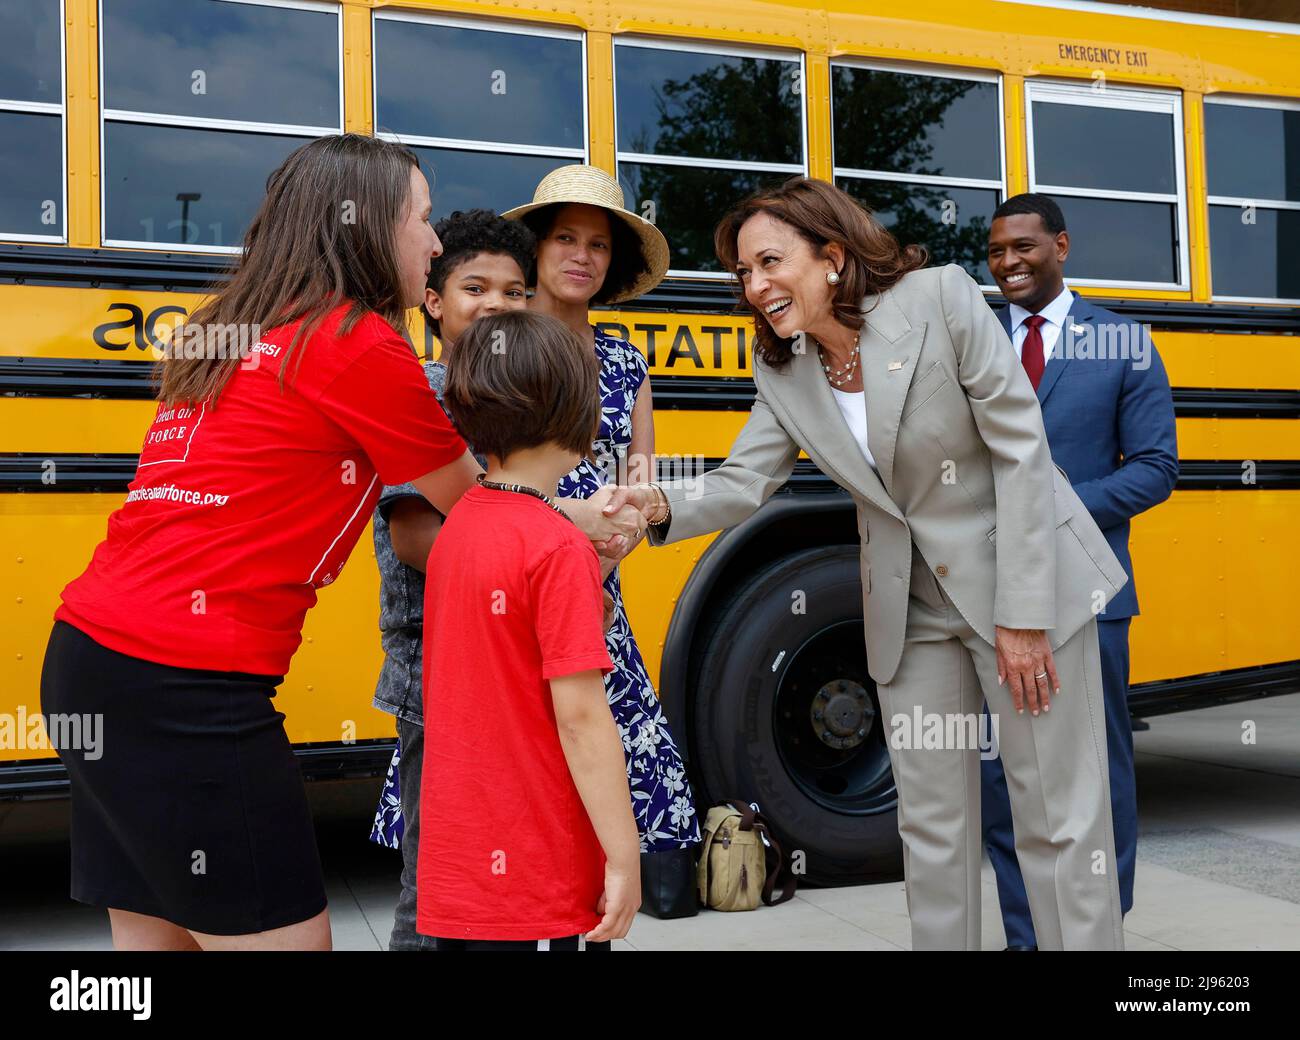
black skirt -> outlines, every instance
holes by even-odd
[[[326,907],[322,872],[302,775],[272,699],[281,677],[180,668],[144,661],[106,648],[73,626],[58,620],[51,634],[41,677],[42,712],[47,716],[80,716],[80,726],[60,720],[50,731],[71,781],[71,897],[80,902],[162,918],[191,931],[221,935],[250,934],[306,921]]]

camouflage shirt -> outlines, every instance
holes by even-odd
[[[423,573],[403,563],[394,552],[389,525],[389,515],[394,504],[406,497],[423,497],[413,484],[383,487],[373,520],[375,554],[380,576],[380,619],[381,640],[385,656],[373,702],[375,708],[422,726],[422,634],[425,581]],[[441,404],[445,377],[445,366],[438,362],[426,362],[423,367],[430,386]]]

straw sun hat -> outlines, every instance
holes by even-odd
[[[533,211],[552,204],[578,203],[591,205],[606,209],[612,219],[619,219],[635,233],[641,244],[642,254],[649,269],[622,293],[607,302],[615,303],[633,299],[655,287],[662,279],[669,265],[669,249],[665,237],[653,224],[625,208],[623,191],[618,182],[603,170],[590,165],[574,164],[555,169],[541,180],[535,191],[532,203],[516,207],[503,213],[504,218],[518,219]]]

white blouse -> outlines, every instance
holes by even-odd
[[[878,471],[876,463],[868,445],[867,420],[864,391],[846,392],[832,386],[832,393],[849,429],[860,446],[866,461]]]

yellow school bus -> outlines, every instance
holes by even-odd
[[[1141,716],[1292,690],[1300,683],[1300,625],[1292,599],[1300,498],[1300,225],[1300,25],[1213,17],[1195,0],[1163,13],[1083,0],[508,0],[354,0],[0,0],[0,591],[0,797],[60,796],[67,779],[36,724],[43,650],[60,588],[83,568],[123,495],[153,411],[150,367],[163,335],[224,277],[271,169],[307,138],[346,130],[391,135],[414,147],[430,175],[436,212],[523,203],[545,171],[587,161],[618,175],[630,205],[665,230],[673,266],[661,287],[597,319],[639,345],[650,361],[658,452],[670,476],[725,457],[752,403],[751,333],[711,252],[711,227],[748,190],[799,173],[834,181],[871,206],[904,241],[926,244],[935,262],[960,262],[998,302],[982,254],[991,211],[1008,195],[1037,189],[1060,201],[1074,236],[1068,284],[1152,328],[1174,386],[1181,460],[1177,490],[1132,526],[1143,613],[1133,624],[1133,712]],[[863,651],[854,513],[847,496],[804,459],[774,500],[737,529],[658,550],[641,547],[623,565],[631,620],[704,804],[727,796],[757,800],[820,882],[898,875],[900,858],[883,727]],[[382,775],[394,738],[392,719],[369,707],[379,665],[377,575],[366,536],[343,577],[321,597],[278,701],[309,778]],[[829,697],[840,706],[836,730],[817,717]],[[416,350],[437,352],[413,315]],[[789,588],[803,591],[807,609],[791,611]]]

